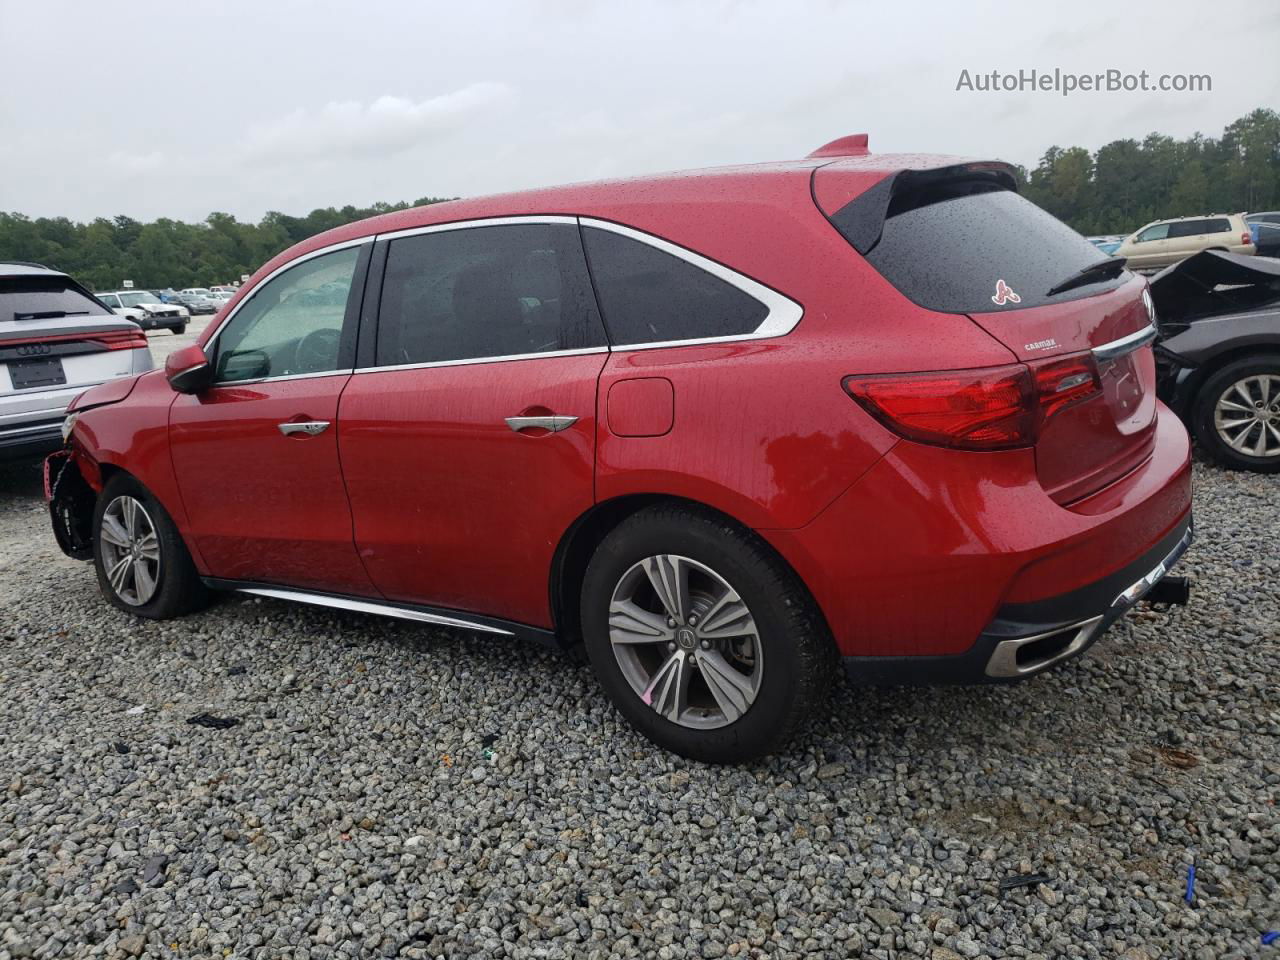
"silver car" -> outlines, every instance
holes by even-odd
[[[37,264],[0,262],[0,460],[44,454],[62,443],[61,428],[68,402],[89,386],[151,370],[154,365],[145,336],[137,324],[116,315],[68,275]]]

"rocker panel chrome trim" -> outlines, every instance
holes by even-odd
[[[235,587],[237,592],[311,604],[324,607],[385,616],[506,636],[515,636],[511,631],[468,620],[403,607],[344,597],[277,588],[259,587]]]

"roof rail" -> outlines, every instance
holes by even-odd
[[[10,260],[4,259],[6,260],[0,260],[0,263],[15,266],[23,266],[34,267],[47,270],[51,270],[53,269],[44,264],[30,261]]]
[[[868,142],[868,133],[858,133],[836,139],[811,152],[807,158],[864,156],[869,153]]]

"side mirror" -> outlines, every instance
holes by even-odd
[[[213,368],[201,347],[196,344],[177,350],[168,357],[165,364],[165,374],[170,385],[177,393],[196,394],[208,387],[213,378]]]

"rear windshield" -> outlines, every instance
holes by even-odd
[[[0,321],[27,320],[77,315],[112,315],[108,310],[65,278],[42,276],[20,276],[16,277],[0,277]]]
[[[980,181],[950,180],[902,195],[895,195],[889,205],[880,239],[865,256],[902,294],[921,306],[943,312],[976,313],[1033,307],[1092,296],[1118,286],[1127,278],[1123,275],[1073,287],[1050,298],[1048,291],[1090,264],[1109,258],[1081,235],[1019,194]],[[841,214],[831,220],[841,230]]]

